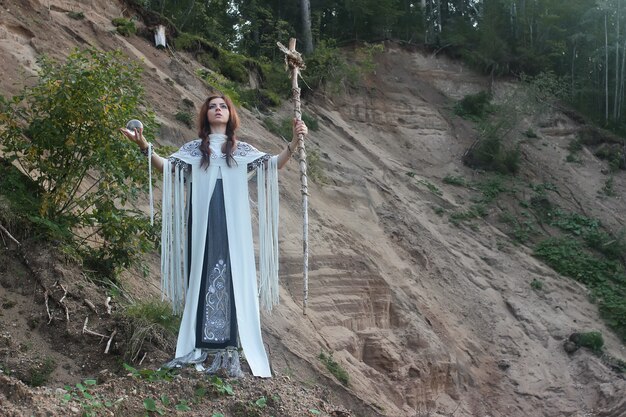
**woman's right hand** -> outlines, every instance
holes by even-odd
[[[120,132],[125,136],[132,142],[137,144],[141,150],[148,149],[149,144],[143,136],[143,128],[135,129],[132,131],[126,128],[119,128]]]

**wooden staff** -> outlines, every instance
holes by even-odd
[[[308,186],[307,175],[306,152],[304,142],[304,135],[300,134],[299,139],[298,155],[300,171],[303,214],[303,280],[304,284],[303,307],[303,314],[306,315],[306,311],[308,300]],[[291,38],[289,42],[289,49],[279,42],[277,42],[278,47],[285,55],[285,61],[292,83],[292,95],[294,106],[294,115],[297,120],[301,120],[302,116],[301,110],[300,89],[298,86],[298,78],[300,71],[304,69],[305,65],[301,54],[296,51],[296,38]]]

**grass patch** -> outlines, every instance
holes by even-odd
[[[537,280],[536,278],[531,281],[530,285],[533,290],[539,291],[543,289],[543,281],[539,280]]]
[[[592,332],[579,333],[575,333],[571,335],[569,339],[573,342],[579,347],[585,347],[591,350],[595,353],[601,353],[604,346],[604,342],[603,337],[601,333],[596,331],[590,331]]]
[[[50,379],[51,374],[56,368],[56,362],[51,358],[47,357],[41,362],[34,365],[29,371],[29,376],[27,381],[24,382],[33,387],[37,387],[45,385]]]
[[[73,11],[71,11],[67,13],[68,17],[69,17],[76,20],[81,20],[85,18],[85,17],[84,13],[80,11],[79,12]]]
[[[594,301],[598,304],[601,315],[607,323],[622,339],[626,341],[626,276],[623,265],[617,261],[605,259],[591,253],[585,249],[580,241],[567,237],[560,238],[547,238],[535,246],[534,255],[543,260],[557,272],[583,283],[589,287]]]
[[[122,314],[123,320],[126,324],[125,331],[127,338],[126,342],[128,347],[125,350],[125,359],[131,361],[136,361],[145,343],[148,342],[167,350],[172,349],[174,340],[180,324],[180,316],[174,315],[170,305],[164,302],[158,301],[148,301],[129,306]]]
[[[461,223],[471,219],[482,218],[486,217],[488,213],[486,205],[482,203],[477,203],[472,205],[469,209],[465,211],[452,213],[449,217],[450,222],[456,226],[460,225]]]
[[[447,175],[443,178],[443,182],[446,184],[454,185],[459,186],[466,186],[467,182],[464,177],[459,176]]]
[[[349,386],[349,376],[347,372],[333,359],[332,354],[328,354],[328,355],[323,352],[321,352],[319,356],[320,361],[324,364],[330,373],[345,386]]]
[[[528,129],[522,133],[525,137],[532,139],[538,138],[538,136],[536,132],[532,129],[530,128]]]

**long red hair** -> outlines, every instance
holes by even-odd
[[[207,114],[209,105],[212,100],[219,98],[223,99],[227,106],[229,111],[229,119],[226,126],[226,132],[227,140],[222,151],[227,157],[227,165],[231,167],[231,161],[235,162],[232,156],[233,149],[236,145],[237,138],[235,133],[238,128],[240,123],[238,115],[235,107],[231,100],[228,96],[221,94],[212,94],[206,99],[199,112],[198,123],[198,136],[202,141],[200,147],[202,155],[201,167],[209,168],[210,160],[210,156],[211,152],[209,144],[209,134],[212,133]]]

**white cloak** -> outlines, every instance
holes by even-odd
[[[226,136],[211,134],[210,138],[211,158],[208,168],[200,167],[201,156],[199,139],[186,144],[166,161],[164,168],[162,250],[162,287],[164,295],[172,301],[176,312],[185,304],[177,342],[176,358],[187,356],[191,360],[200,357],[201,351],[195,347],[197,312],[207,228],[209,205],[217,179],[222,178],[233,288],[240,342],[246,359],[254,376],[270,377],[271,373],[267,355],[264,348],[260,327],[259,296],[257,281],[248,186],[248,164],[254,161],[263,162],[257,170],[259,221],[261,285],[261,301],[268,310],[278,302],[278,211],[277,156],[270,157],[244,142],[239,141],[233,155],[235,162],[228,168],[225,155],[221,151]],[[191,263],[187,265],[187,223],[189,187],[192,187],[191,200],[193,224],[191,232]]]

